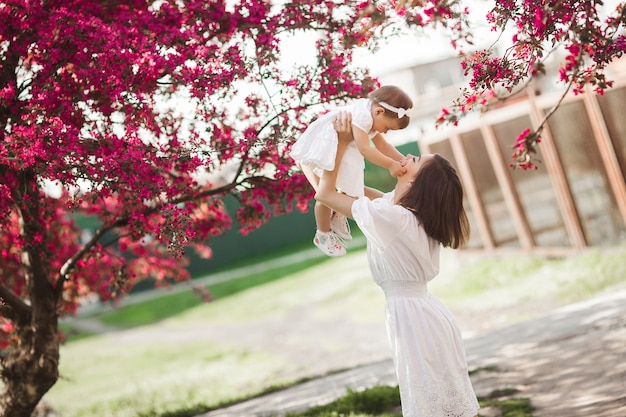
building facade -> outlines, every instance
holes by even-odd
[[[624,111],[626,104],[626,61],[615,62],[609,69],[608,78],[615,80],[615,85],[601,96],[591,92],[577,95],[569,94],[548,121],[543,131],[536,158],[537,170],[516,170],[509,167],[515,139],[525,128],[534,128],[559,101],[563,94],[550,79],[539,80],[518,94],[516,98],[486,112],[463,119],[456,128],[434,129],[434,121],[443,107],[449,106],[464,82],[458,58],[401,70],[381,77],[382,83],[400,85],[415,96],[420,115],[415,118],[407,134],[417,137],[420,150],[425,153],[440,153],[450,160],[460,173],[466,194],[466,205],[472,228],[472,236],[465,250],[488,252],[523,252],[559,256],[589,247],[618,245],[626,241],[626,119]]]

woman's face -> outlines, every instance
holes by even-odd
[[[408,183],[413,181],[422,167],[427,161],[431,160],[435,156],[432,154],[426,154],[418,156],[407,154],[402,161],[402,165],[406,168],[406,172],[402,177],[398,177],[398,181],[404,180]]]

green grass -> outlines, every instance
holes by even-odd
[[[573,302],[586,298],[590,294],[596,294],[626,283],[626,246],[613,253],[603,253],[599,250],[595,250],[582,256],[564,259],[551,270],[560,284],[559,298],[565,302]]]
[[[86,331],[78,329],[71,325],[61,322],[59,325],[59,329],[65,338],[65,343],[68,343],[76,341],[96,335],[96,333]]]
[[[91,315],[110,327],[129,328],[155,323],[197,306],[204,302],[190,290],[168,294],[152,299],[128,305],[110,311]],[[257,286],[272,282],[322,264],[332,259],[319,254],[295,263],[266,270],[260,270],[251,275],[242,276],[234,279],[205,286],[214,300],[222,299]],[[264,255],[239,260],[228,267],[213,271],[214,273],[229,271],[260,264],[284,256],[293,255],[312,248],[311,241],[292,245]],[[359,251],[364,249],[364,244],[352,244],[348,245],[351,251]],[[362,237],[362,233],[357,229],[352,232],[355,239]],[[197,278],[193,281],[198,282],[202,278]]]
[[[128,328],[151,324],[179,314],[204,302],[190,290],[171,294],[118,308],[95,316],[105,324],[116,327]],[[278,280],[289,275],[294,274],[325,262],[331,258],[311,258],[298,263],[275,268],[257,273],[251,276],[243,277],[206,286],[213,298],[217,300],[225,298],[254,287]]]
[[[479,401],[481,407],[494,407],[499,409],[502,417],[533,417],[532,413],[533,409],[531,402],[528,398],[510,398],[512,399],[497,400]]]
[[[523,288],[519,291],[514,291],[513,298],[503,296],[501,300],[520,301],[520,297],[529,298],[529,293],[525,287],[540,285],[543,289],[542,294],[530,293],[532,297],[541,296],[556,296],[563,302],[573,302],[581,300],[588,296],[619,285],[626,285],[626,246],[611,253],[594,250],[569,258],[557,259],[529,256],[512,258],[480,259],[463,266],[463,279],[457,281],[456,276],[450,276],[456,283],[450,288],[445,279],[438,278],[434,283],[434,287],[445,286],[445,293],[442,297],[445,301],[455,304],[489,292],[497,294],[512,288]],[[168,294],[161,297],[122,307],[96,316],[103,323],[113,327],[130,328],[155,323],[202,304],[202,300],[190,291]],[[320,264],[330,259],[325,257],[315,257],[298,263],[259,272],[253,275],[214,284],[206,286],[215,299],[221,299],[256,286],[265,284],[299,272]],[[296,246],[290,249],[285,248],[274,255],[290,255],[301,248]],[[248,262],[242,261],[237,267],[252,265]],[[256,257],[257,262],[261,262],[268,259]],[[353,252],[362,248],[352,248]]]
[[[314,258],[285,268],[278,268],[210,287],[216,302],[202,303],[188,291],[127,306],[102,315],[104,323],[121,327],[139,327],[135,330],[83,338],[64,345],[61,352],[61,379],[52,389],[47,398],[64,417],[189,417],[300,381],[304,375],[311,375],[299,361],[269,352],[264,347],[234,344],[211,337],[210,326],[237,327],[263,320],[268,322],[298,317],[303,300],[314,310],[310,313],[321,320],[340,320],[357,323],[382,321],[382,296],[369,277],[369,270],[362,251],[353,248],[343,259]],[[507,259],[468,259],[457,261],[443,251],[441,276],[432,283],[431,290],[440,292],[445,304],[453,306],[478,305],[484,309],[503,300],[513,303],[520,300],[544,297],[557,297],[563,302],[576,301],[604,291],[626,287],[625,247],[609,251],[593,250],[565,259],[522,257]],[[505,398],[480,399],[487,405],[496,401],[507,417],[531,417],[529,400]],[[371,410],[350,412],[355,416],[372,416],[393,415]],[[328,415],[350,414],[327,408]],[[294,335],[298,335],[298,322],[294,320]]]
[[[398,387],[379,386],[358,392],[348,389],[346,394],[328,405],[318,406],[299,413],[288,413],[286,417],[321,417],[358,416],[362,417],[369,416],[402,417],[401,413],[395,410],[400,404],[400,396]]]
[[[252,352],[231,344],[217,342],[203,338],[183,342],[155,336],[154,340],[142,342],[112,337],[96,337],[73,343],[62,350],[61,380],[53,387],[48,397],[62,416],[134,417],[142,413],[155,413],[160,415],[187,408],[193,403],[196,410],[205,410],[244,397],[256,395],[277,370],[287,366],[281,358],[261,351]],[[244,371],[232,372],[233,368]]]
[[[600,293],[626,287],[626,245],[617,248],[603,249],[594,248],[572,256],[563,258],[550,258],[527,255],[512,257],[467,259],[445,269],[429,287],[448,305],[469,306],[475,303],[476,298],[480,298],[485,308],[533,300],[553,300],[560,304],[576,302]]]
[[[342,295],[367,283],[367,265],[357,251],[354,257],[347,256],[340,262],[325,262],[274,281],[252,287],[211,303],[203,303],[153,325],[142,326],[136,330],[100,335],[66,344],[62,347],[60,366],[61,379],[47,395],[48,401],[65,417],[136,417],[142,413],[161,416],[189,408],[209,410],[222,404],[246,398],[297,382],[305,375],[310,375],[303,367],[299,357],[289,358],[280,352],[273,353],[262,346],[247,346],[214,338],[208,326],[243,326],[265,317],[270,321],[281,320],[305,300],[313,300],[322,305],[342,301]],[[350,320],[349,302],[341,313],[343,318]],[[298,335],[298,330],[294,328],[293,335]],[[332,274],[340,274],[340,280]]]

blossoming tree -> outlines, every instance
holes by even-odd
[[[0,3],[0,357],[1,369],[0,416],[27,416],[58,378],[59,346],[58,318],[73,313],[82,297],[94,295],[105,301],[129,289],[136,282],[151,277],[160,283],[187,279],[184,250],[193,250],[210,257],[211,237],[231,227],[235,217],[243,233],[260,226],[270,216],[289,211],[294,204],[303,209],[313,193],[288,156],[291,141],[313,117],[310,106],[366,95],[376,84],[364,70],[350,66],[355,47],[376,47],[376,41],[403,28],[443,25],[457,48],[469,39],[468,12],[455,0],[374,1],[320,0],[287,2],[196,0],[175,1],[9,0]],[[610,19],[599,21],[594,14],[599,1],[499,1],[488,17],[498,31],[512,21],[518,34],[506,57],[493,57],[486,51],[471,55],[466,64],[473,94],[466,94],[441,118],[455,123],[462,113],[498,97],[495,85],[508,89],[541,72],[545,42],[562,43],[570,53],[560,75],[577,89],[590,82],[601,90],[611,85],[603,76],[604,65],[623,52],[624,39],[617,31],[624,22],[624,6]],[[299,65],[287,70],[280,67],[280,37],[304,31],[317,38],[317,65]],[[99,222],[95,234],[82,234],[76,216],[89,216]],[[227,193],[236,197],[241,205],[236,213],[228,213],[221,201]],[[520,153],[528,152],[536,139],[526,135]],[[231,173],[218,182],[216,172]]]

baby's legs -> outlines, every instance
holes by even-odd
[[[331,209],[328,207],[316,201],[314,208],[314,212],[317,226],[317,229],[322,232],[326,233],[331,231],[330,223],[331,215]]]
[[[331,231],[330,225],[331,209],[324,205],[316,201],[314,208],[314,212],[317,229],[322,232],[326,233]],[[309,166],[303,164],[300,167],[305,176],[314,189],[317,191],[320,179],[313,171]]]
[[[331,209],[328,207],[316,201],[314,208],[315,217],[317,228],[313,242],[324,254],[333,257],[341,256],[345,255],[346,251],[343,245],[338,241],[337,237],[331,228]],[[319,187],[320,178],[316,175],[310,167],[303,165],[300,167],[310,183],[316,191]]]

